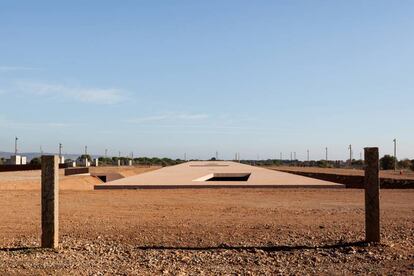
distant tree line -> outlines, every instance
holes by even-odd
[[[349,164],[349,160],[347,161],[337,160],[339,161],[331,160],[314,160],[310,161],[290,160],[269,159],[267,160],[243,160],[240,162],[248,165],[265,166],[288,166],[309,167],[332,168],[357,168],[362,169],[364,165],[364,160],[352,160],[351,164]],[[380,168],[383,170],[389,170],[394,169],[395,163],[395,157],[388,155],[384,155],[380,160]],[[414,160],[404,159],[397,162],[397,169],[405,170],[409,169],[414,170]]]
[[[390,155],[384,155],[380,160],[380,165],[381,169],[385,170],[389,170],[394,169],[395,165],[395,157]],[[397,169],[409,169],[414,170],[414,160],[404,159],[403,160],[397,161]]]
[[[242,160],[241,163],[258,166],[286,166],[309,167],[333,168],[340,168],[344,167],[349,166],[349,162],[347,162],[340,160],[312,160],[308,161],[292,160],[268,159],[266,160]],[[361,160],[352,160],[352,167],[363,167],[363,161]]]
[[[245,164],[259,166],[288,166],[309,167],[332,168],[344,168],[349,167],[362,169],[364,164],[364,160],[352,160],[351,164],[350,166],[349,161],[335,160],[313,160],[309,161],[291,160],[268,159],[266,160],[241,160],[240,162]],[[121,164],[127,164],[129,160],[132,160],[133,165],[162,166],[168,166],[180,164],[187,161],[176,159],[152,157],[140,157],[132,159],[128,157],[99,157],[99,166],[108,166],[117,165],[119,159],[121,160]],[[395,157],[388,155],[384,155],[380,160],[380,168],[383,170],[390,170],[394,169],[395,163]],[[414,171],[414,160],[405,159],[397,161],[397,169],[404,170],[410,169]],[[76,161],[87,159],[92,162],[92,156],[83,154],[79,156]],[[29,163],[35,165],[41,163],[40,157],[35,157]],[[2,157],[0,159],[0,165],[6,164],[6,158]],[[67,159],[66,162],[74,162],[70,159]],[[214,157],[209,160],[212,161],[216,161]]]
[[[100,157],[98,158],[100,166],[101,165],[115,165],[119,162],[117,161],[120,160],[122,164],[126,163],[132,160],[133,165],[138,165],[159,166],[169,166],[179,164],[185,162],[184,160],[178,159],[163,158],[153,157],[152,158],[148,157],[141,157],[130,159],[132,158],[126,157]]]

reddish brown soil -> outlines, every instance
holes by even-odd
[[[362,190],[288,189],[240,189],[205,189],[207,190],[62,191],[60,199],[60,227],[61,247],[57,252],[38,249],[40,232],[40,195],[38,191],[0,191],[0,251],[0,274],[84,274],[233,274],[395,274],[408,275],[414,272],[414,190],[381,190],[382,245],[365,246],[358,243],[364,239],[364,195]]]

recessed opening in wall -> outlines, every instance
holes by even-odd
[[[214,173],[211,177],[205,180],[206,181],[248,181],[249,177],[250,177],[251,173]]]
[[[105,175],[98,175],[97,177],[102,181],[106,183],[107,181],[107,176]]]

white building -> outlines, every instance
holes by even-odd
[[[12,165],[26,165],[27,163],[27,158],[26,156],[14,155],[13,155],[10,157],[11,158],[6,160],[6,163]]]
[[[65,157],[64,156],[60,156],[59,159],[59,164],[64,164],[65,162]]]

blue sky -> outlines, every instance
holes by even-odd
[[[392,153],[394,137],[399,141],[399,157],[414,158],[414,1],[123,1],[0,1],[0,151],[13,151],[14,136],[20,137],[20,151],[38,151],[41,144],[45,151],[57,151],[58,143],[63,142],[65,153],[80,153],[87,144],[91,153],[100,154],[107,148],[111,154],[132,152],[136,155],[182,157],[185,151],[189,158],[208,158],[218,151],[221,158],[231,158],[239,151],[242,158],[278,158],[281,151],[286,159],[294,150],[300,160],[306,158],[306,150],[310,149],[312,159],[323,158],[326,145],[332,159],[347,159],[347,146],[352,143],[356,158],[365,146],[379,146],[382,154]]]

